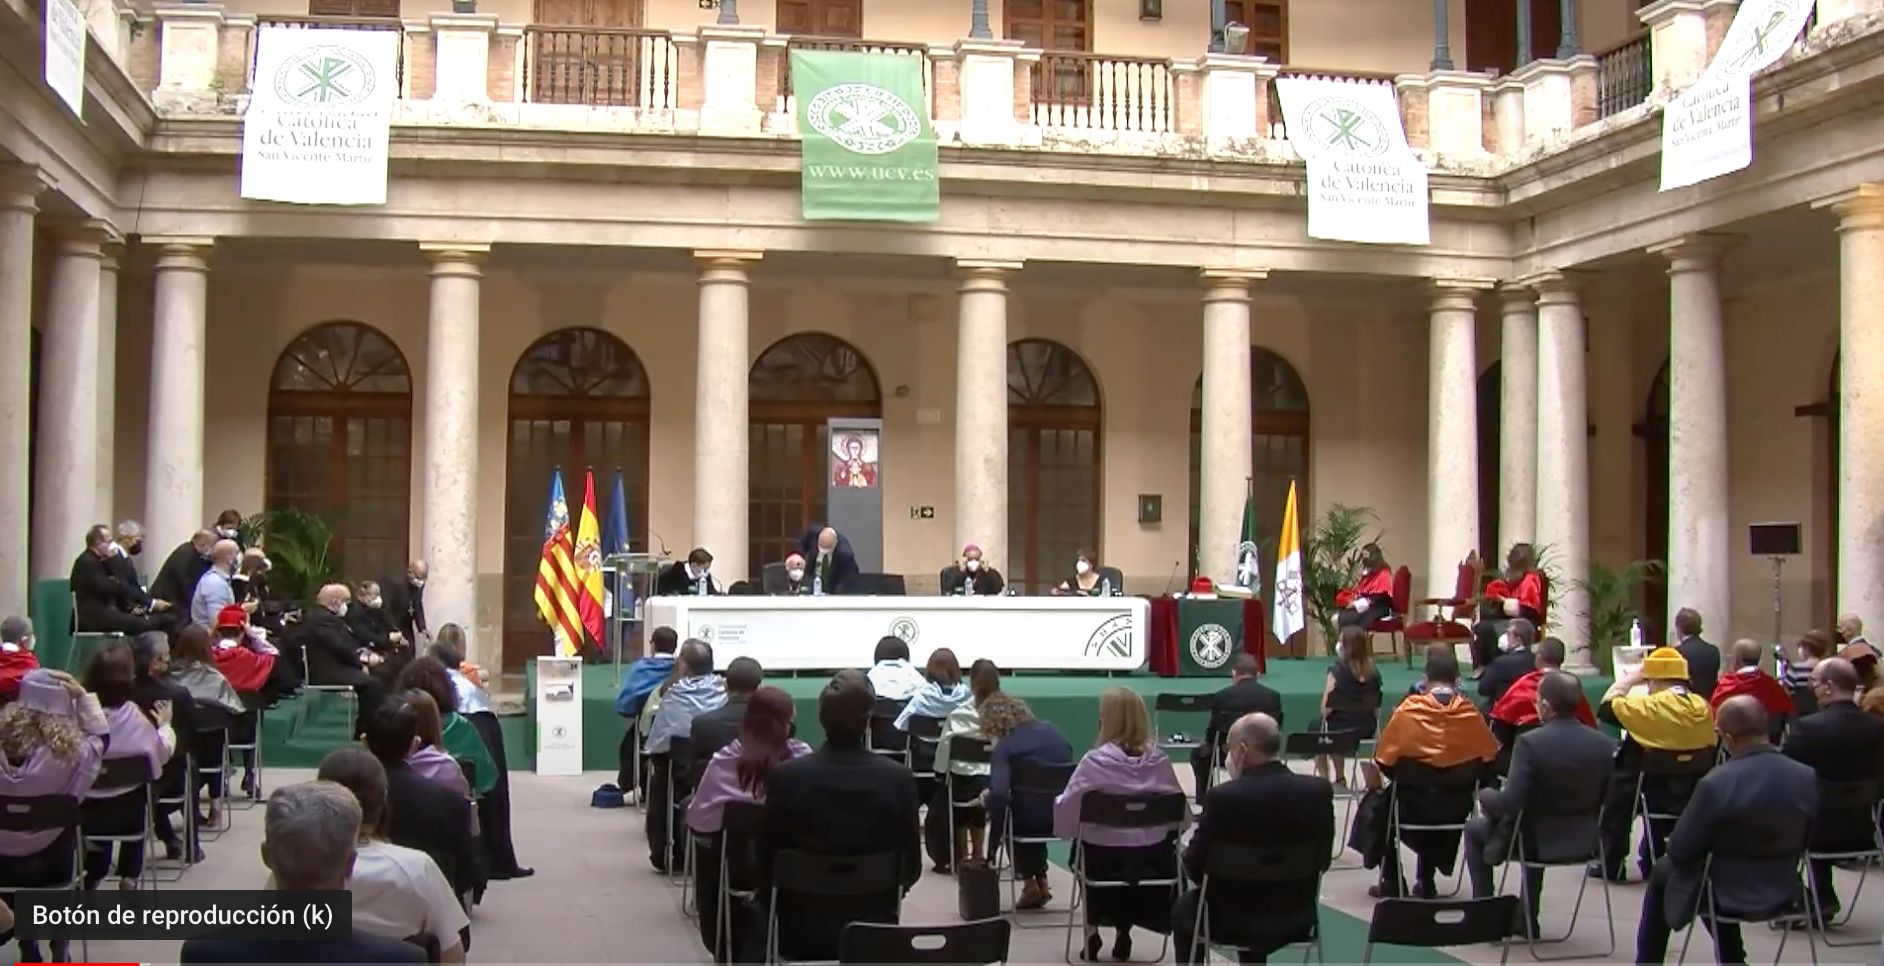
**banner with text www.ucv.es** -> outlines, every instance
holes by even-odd
[[[264,28],[259,32],[251,97],[244,119],[240,193],[246,199],[305,204],[362,205],[385,204],[391,114],[398,91],[398,30]]]
[[[923,58],[904,55],[822,51],[791,51],[791,83],[802,147],[802,214],[806,220],[933,222],[939,219],[938,147],[929,114],[922,73]]]
[[[1429,244],[1428,171],[1408,145],[1392,86],[1322,78],[1287,77],[1275,81],[1290,142],[1307,163],[1308,236],[1319,239],[1384,244]]]
[[[1780,59],[1802,32],[1815,7],[1815,0],[1746,0],[1739,7],[1724,39],[1701,79],[1673,99],[1663,114],[1661,191],[1689,186],[1749,167],[1752,162],[1752,117],[1751,76]]]

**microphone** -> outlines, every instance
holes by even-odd
[[[1174,561],[1172,572],[1168,578],[1166,587],[1161,596],[1170,596],[1182,565],[1182,561]]]
[[[659,533],[649,529],[648,531],[649,535],[654,537],[660,545],[659,555],[664,558],[671,556],[664,539]]]

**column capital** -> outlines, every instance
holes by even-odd
[[[1669,274],[1715,269],[1726,251],[1738,241],[1737,237],[1725,234],[1695,233],[1683,235],[1646,248],[1647,254],[1664,256],[1670,263]]]
[[[51,177],[42,169],[32,164],[0,165],[0,210],[12,210],[30,214],[38,211],[36,200],[39,194],[52,187]]]
[[[1206,304],[1220,302],[1248,302],[1252,285],[1267,279],[1268,270],[1228,268],[1208,268],[1199,269],[1199,279],[1205,290],[1203,300]]]
[[[158,271],[188,271],[203,272],[207,270],[207,261],[214,244],[214,238],[206,236],[149,236],[142,239],[144,243],[153,247],[157,255],[155,266]]]
[[[1839,230],[1884,228],[1884,183],[1864,183],[1851,189],[1813,203],[1814,209],[1828,209],[1840,219]]]
[[[484,243],[446,242],[420,242],[418,246],[421,253],[431,264],[430,275],[435,277],[481,278],[483,262],[489,253],[491,245]]]
[[[730,250],[707,249],[694,251],[693,255],[701,270],[699,283],[740,284],[748,284],[750,266],[762,259],[764,252],[755,250]]]
[[[109,223],[99,220],[62,220],[56,221],[50,226],[58,244],[59,255],[104,259],[104,246],[112,240],[115,234]]]
[[[1504,313],[1511,314],[1520,311],[1535,312],[1536,294],[1532,288],[1518,281],[1507,281],[1500,284],[1497,289]]]
[[[1008,277],[1022,268],[1023,263],[1019,261],[956,259],[956,266],[961,278],[960,292],[980,291],[1006,292]]]
[[[1434,278],[1430,285],[1430,310],[1435,311],[1475,311],[1479,294],[1493,289],[1496,280],[1472,278]]]
[[[1554,270],[1531,274],[1520,279],[1515,284],[1523,286],[1536,292],[1538,305],[1555,304],[1576,304],[1581,280],[1576,273]]]

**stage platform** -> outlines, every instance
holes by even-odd
[[[1098,695],[1109,687],[1128,686],[1150,701],[1159,693],[1208,693],[1227,685],[1228,678],[1163,678],[1146,673],[1112,675],[1039,673],[1012,675],[1004,679],[1003,689],[1027,701],[1039,718],[1056,723],[1076,749],[1090,748],[1098,728]],[[305,720],[297,725],[296,704],[304,698],[281,705],[267,717],[267,762],[289,767],[312,767],[326,751],[349,742],[339,706],[317,695]],[[584,770],[615,770],[624,721],[612,709],[618,681],[613,665],[587,666],[582,680]],[[1263,681],[1283,696],[1285,731],[1305,730],[1317,715],[1328,659],[1272,660]],[[768,678],[767,683],[785,689],[796,700],[798,736],[815,745],[821,740],[815,699],[830,677],[822,673]],[[503,717],[508,759],[513,770],[534,768],[534,720],[532,706],[523,714]],[[1383,684],[1390,704],[1419,677],[1400,662],[1382,662]],[[1205,724],[1201,716],[1165,715],[1164,730],[1199,737]],[[1609,684],[1608,678],[1585,678],[1586,689],[1594,703]],[[533,673],[526,693],[534,694]]]

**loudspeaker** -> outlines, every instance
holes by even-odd
[[[1801,526],[1798,522],[1753,524],[1749,526],[1750,552],[1756,556],[1795,556],[1802,553],[1802,537]]]

